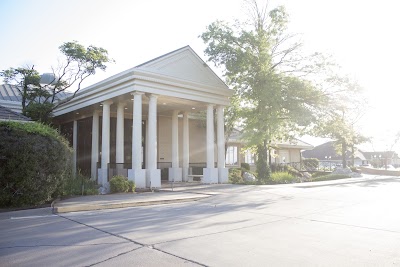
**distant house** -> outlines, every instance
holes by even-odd
[[[227,146],[226,157],[226,161],[225,163],[227,167],[240,167],[242,163],[248,163],[253,171],[255,167],[256,157],[254,151],[246,150],[246,143],[242,140],[241,136],[241,132],[238,130],[234,130],[229,139]],[[293,139],[290,141],[285,141],[275,142],[270,145],[274,148],[271,152],[272,157],[271,158],[271,163],[292,163],[301,161],[301,151],[313,149],[313,146],[309,144],[298,139]]]
[[[4,106],[0,105],[0,121],[15,121],[24,122],[31,121],[30,118],[27,117]]]
[[[305,151],[302,154],[304,158],[316,158],[322,162],[330,162],[340,164],[342,163],[342,156],[337,152],[335,147],[337,142],[331,141],[320,145],[311,150]],[[368,161],[361,150],[356,149],[354,157],[354,165],[359,166],[364,164],[368,164]],[[350,164],[352,160],[351,153],[350,151],[346,151],[346,161]]]
[[[377,167],[387,165],[392,165],[395,167],[399,167],[400,165],[400,160],[398,154],[394,151],[377,151],[373,152],[362,152],[363,154],[370,164],[377,166]]]

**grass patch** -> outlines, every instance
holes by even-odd
[[[315,181],[323,181],[336,180],[340,179],[351,178],[350,176],[343,174],[328,174],[330,175],[325,175],[314,177],[312,179],[313,183]]]
[[[291,183],[298,182],[299,180],[297,177],[287,172],[275,172],[271,174],[270,180],[274,183],[278,184]]]

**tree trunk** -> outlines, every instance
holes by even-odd
[[[343,168],[347,168],[346,154],[347,146],[346,142],[342,141],[342,166]]]

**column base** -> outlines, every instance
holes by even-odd
[[[203,183],[208,184],[217,184],[218,182],[218,169],[216,168],[203,168]]]
[[[168,172],[169,176],[168,180],[171,182],[182,182],[182,168],[169,168]]]
[[[137,188],[141,189],[146,188],[146,170],[142,169],[128,169],[128,180],[134,181],[136,188]]]
[[[218,168],[218,181],[220,184],[224,183],[228,183],[229,179],[229,172],[228,168]]]
[[[189,168],[182,168],[182,179],[184,182],[188,182]]]
[[[100,169],[102,168],[98,169],[98,184],[105,185],[108,181],[108,169]]]
[[[146,179],[148,183],[148,185],[146,185],[150,188],[161,188],[161,170],[159,169],[146,169],[146,175],[147,175]]]

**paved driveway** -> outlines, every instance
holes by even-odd
[[[190,266],[195,265],[220,266],[400,266],[400,179],[391,178],[353,183],[331,184],[322,183],[275,186],[213,186],[190,190],[198,193],[206,192],[215,196],[195,202],[86,212],[66,213],[59,216],[51,215],[50,210],[41,210],[0,214],[0,266]]]

